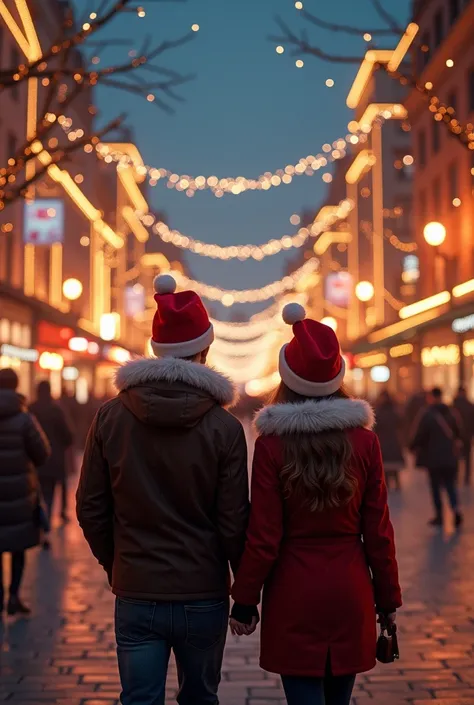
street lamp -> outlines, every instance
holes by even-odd
[[[446,238],[446,228],[442,223],[435,221],[426,224],[423,232],[425,240],[427,244],[433,247],[438,247],[443,244]]]
[[[76,301],[82,294],[83,290],[83,286],[81,282],[77,279],[73,278],[69,278],[63,282],[62,289],[64,297],[70,301]]]
[[[361,281],[356,285],[355,290],[355,295],[359,301],[364,302],[368,302],[373,298],[374,294],[374,287],[372,283],[368,281]]]

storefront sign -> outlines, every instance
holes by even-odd
[[[30,362],[35,362],[39,359],[39,354],[37,350],[24,348],[19,347],[7,344],[0,345],[0,351],[1,355],[16,359],[21,361]]]
[[[348,307],[352,292],[353,280],[352,276],[347,272],[335,272],[326,276],[325,281],[325,299],[331,304],[342,307]]]
[[[45,321],[40,321],[38,328],[38,344],[47,347],[52,347],[63,348],[67,347],[68,341],[74,336],[74,332],[71,328],[58,326],[49,323]]]
[[[458,345],[452,344],[442,346],[436,346],[423,348],[421,354],[422,365],[425,367],[430,367],[452,365],[458,364],[460,360],[460,349]]]
[[[452,330],[456,333],[463,333],[474,329],[474,314],[472,314],[467,316],[460,318],[455,319],[452,324]]]
[[[63,357],[59,354],[54,352],[42,352],[39,358],[39,365],[41,369],[52,371],[61,371],[64,366],[64,361]]]
[[[62,243],[64,238],[64,201],[57,199],[37,199],[31,202],[25,202],[24,225],[24,243],[41,246],[49,246],[56,243]]]

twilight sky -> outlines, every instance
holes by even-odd
[[[103,32],[102,37],[130,37],[130,46],[107,50],[103,60],[121,61],[130,49],[138,49],[145,35],[152,34],[154,43],[184,34],[194,22],[202,27],[194,41],[165,55],[163,65],[197,75],[194,81],[181,87],[180,92],[187,102],[176,105],[176,114],[169,117],[144,100],[109,89],[98,89],[98,102],[104,120],[124,111],[128,113],[135,140],[147,164],[193,175],[241,176],[254,177],[298,161],[300,157],[319,152],[323,143],[331,142],[347,133],[347,123],[351,116],[345,105],[345,98],[356,71],[355,65],[325,63],[306,55],[304,69],[297,69],[289,51],[280,57],[267,37],[278,32],[273,18],[279,13],[294,28],[307,27],[311,42],[329,52],[362,56],[367,47],[361,36],[350,37],[321,30],[304,22],[291,0],[189,0],[185,3],[148,4],[146,18],[140,19],[134,14],[126,14]],[[151,191],[154,206],[166,211],[171,226],[199,239],[220,244],[258,243],[296,231],[288,221],[292,213],[299,213],[305,207],[315,208],[324,196],[325,188],[319,171],[312,177],[301,176],[290,184],[266,192],[248,193],[216,199],[209,191],[197,193],[194,198],[167,188],[162,182]],[[194,277],[228,288],[259,287],[280,276],[285,257],[276,256],[261,263],[222,263],[191,255],[188,260]],[[335,0],[331,3],[314,0],[306,0],[304,7],[327,21],[342,22],[363,28],[382,26],[369,0]],[[384,4],[402,23],[408,18],[410,0],[384,0]],[[395,39],[387,38],[378,46],[392,46]],[[332,89],[324,85],[328,76],[336,82]]]

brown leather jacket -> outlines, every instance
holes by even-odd
[[[244,549],[249,510],[246,440],[240,422],[222,407],[232,403],[234,391],[229,381],[208,367],[172,358],[134,360],[118,370],[116,382],[121,394],[100,408],[89,433],[77,496],[78,519],[93,553],[108,574],[114,592],[117,596],[157,601],[176,601],[221,598],[228,594],[228,564],[236,572]]]

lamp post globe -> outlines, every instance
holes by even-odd
[[[362,302],[368,302],[373,298],[374,294],[374,287],[372,283],[368,281],[361,281],[356,285],[355,290],[356,297]]]
[[[62,290],[64,297],[70,301],[74,301],[78,299],[82,294],[83,290],[83,286],[81,282],[77,279],[73,278],[69,278],[63,282]]]
[[[423,232],[424,238],[428,245],[433,247],[437,247],[441,245],[445,241],[446,237],[446,230],[445,226],[441,222],[433,221],[426,224]]]

